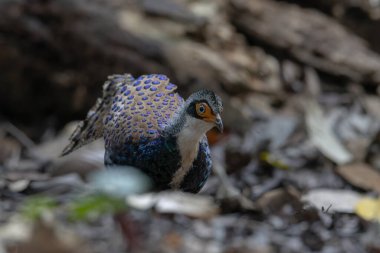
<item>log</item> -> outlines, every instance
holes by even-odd
[[[131,73],[136,76],[146,73],[160,73],[168,75],[174,83],[179,85],[181,93],[186,96],[195,89],[204,88],[211,88],[227,98],[227,94],[239,94],[257,90],[268,92],[278,88],[279,80],[278,69],[269,67],[274,60],[256,49],[248,46],[228,20],[224,2],[198,4],[194,7],[191,1],[186,1],[181,4],[176,1],[166,0],[159,5],[154,1],[80,0],[51,0],[37,1],[20,0],[16,1],[1,1],[0,6],[0,41],[2,48],[0,52],[0,68],[3,72],[0,76],[0,110],[11,122],[31,125],[52,124],[59,127],[69,120],[82,119],[101,91],[101,86],[108,75],[116,73]]]
[[[91,106],[101,91],[100,87],[108,74],[130,72],[137,73],[154,72],[171,73],[168,69],[158,63],[161,49],[159,44],[149,39],[137,36],[121,29],[116,23],[112,5],[101,4],[97,1],[81,1],[71,0],[49,1],[34,1],[22,0],[0,2],[0,42],[2,49],[0,53],[0,68],[2,72],[0,79],[0,107],[3,114],[13,121],[34,124],[55,115],[61,122],[66,122],[69,118],[83,116],[85,110]]]
[[[354,1],[348,0],[311,0],[307,1],[299,0],[287,0],[285,2],[294,3],[303,7],[316,9],[323,13],[326,13],[334,18],[350,30],[366,40],[372,49],[378,53],[380,53],[380,6],[376,1],[364,0],[358,0]]]
[[[380,56],[368,48],[366,42],[345,28],[335,20],[321,13],[314,10],[302,8],[295,5],[283,2],[277,2],[270,0],[257,0],[253,1],[235,0],[231,0],[231,20],[238,30],[245,34],[253,44],[258,43],[265,47],[275,51],[278,55],[284,55],[296,60],[302,64],[311,66],[325,73],[335,76],[342,76],[354,82],[359,82],[372,83],[378,85],[380,82]]]

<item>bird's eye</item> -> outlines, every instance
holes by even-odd
[[[207,109],[205,104],[204,103],[200,103],[196,105],[197,114],[201,116],[205,114]]]

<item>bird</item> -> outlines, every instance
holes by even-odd
[[[214,92],[203,88],[193,93],[185,100],[176,92],[177,88],[165,74],[146,74],[135,78],[130,74],[115,74],[108,77],[103,86],[103,95],[89,111],[85,119],[79,123],[70,138],[70,142],[62,152],[62,155],[66,155],[79,148],[99,138],[104,138],[105,148],[104,162],[106,167],[121,166],[132,166],[140,170],[153,181],[154,189],[158,191],[169,190],[176,190],[193,193],[198,193],[203,187],[211,172],[212,162],[208,141],[206,133],[214,127],[223,132],[223,122],[221,116],[223,109],[222,99]]]

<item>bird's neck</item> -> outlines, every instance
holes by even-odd
[[[164,131],[164,135],[176,137],[179,150],[181,151],[181,155],[186,156],[190,153],[190,150],[197,150],[200,141],[207,131],[211,129],[213,125],[202,120],[193,117],[186,113],[186,106],[181,109],[181,110],[177,117],[173,119],[173,121]]]
[[[206,123],[190,116],[186,116],[185,121],[181,129],[177,135],[177,143],[180,151],[183,158],[190,156],[190,158],[193,158],[192,161],[195,159],[193,152],[198,152],[199,143],[206,133],[211,127]]]
[[[171,187],[175,189],[179,188],[184,178],[191,168],[193,163],[197,156],[200,142],[203,137],[204,137],[206,132],[213,126],[210,124],[190,116],[184,113],[177,118],[173,123],[171,127],[172,132],[171,134],[176,136],[177,141],[177,145],[181,156],[181,163],[180,167],[176,172],[171,182]]]

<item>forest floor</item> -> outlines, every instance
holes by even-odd
[[[205,0],[125,1],[87,0],[33,1],[21,0],[0,2],[0,83],[0,253],[83,252],[99,253],[108,252],[246,252],[269,253],[275,252],[374,253],[380,252],[380,67],[380,6],[374,1],[327,1],[221,0],[212,2]],[[223,119],[226,130],[222,135],[213,131],[208,134],[214,163],[213,173],[200,193],[196,195],[176,192],[148,193],[144,186],[145,179],[132,172],[105,172],[103,163],[104,149],[102,141],[97,141],[65,157],[60,156],[78,120],[82,119],[101,92],[101,87],[108,74],[129,72],[136,76],[145,73],[164,73],[179,87],[179,93],[185,97],[198,88],[214,89],[222,98],[224,105]],[[99,190],[107,189],[107,194],[98,194]],[[109,192],[110,184],[118,190]]]

